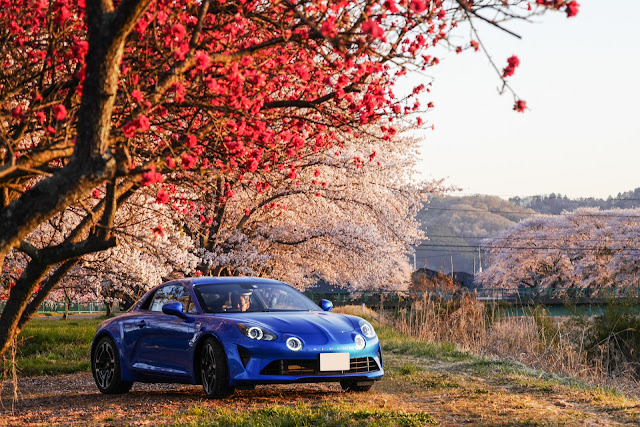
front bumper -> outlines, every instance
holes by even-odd
[[[354,348],[341,348],[336,351],[328,351],[311,349],[294,352],[276,342],[243,342],[243,345],[234,345],[227,347],[227,356],[229,364],[229,382],[231,386],[250,384],[269,384],[305,382],[334,382],[344,380],[380,380],[384,375],[384,371],[379,343],[375,340],[367,343],[367,347],[361,351]],[[348,352],[350,356],[350,369],[346,371],[320,371],[319,354],[328,352]]]

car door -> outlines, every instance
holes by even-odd
[[[159,288],[153,296],[148,309],[148,313],[133,321],[131,335],[135,337],[135,349],[136,359],[133,363],[133,368],[151,375],[180,377],[191,376],[195,327],[193,322],[189,322],[176,316],[164,314],[161,307],[167,303],[177,301],[183,303],[183,312],[195,314],[193,306],[188,290],[180,284],[174,284]]]

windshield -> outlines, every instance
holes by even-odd
[[[226,283],[222,284],[207,284],[194,286],[194,290],[202,308],[205,313],[242,312],[289,311],[322,311],[319,307],[301,293],[286,284],[276,283],[261,283],[257,284],[241,283]]]

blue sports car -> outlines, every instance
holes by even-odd
[[[380,345],[374,329],[369,322],[355,316],[330,313],[332,302],[322,299],[322,309],[301,293],[285,283],[267,279],[244,277],[199,277],[167,282],[147,292],[127,313],[99,324],[91,349],[91,369],[100,392],[111,394],[128,392],[134,382],[169,382],[201,385],[209,398],[226,398],[237,388],[251,389],[257,384],[305,382],[339,382],[344,390],[367,391],[384,375]]]

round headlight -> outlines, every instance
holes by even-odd
[[[240,331],[246,336],[251,339],[256,340],[273,341],[277,339],[277,336],[272,332],[267,329],[260,326],[248,326],[242,323],[238,323],[237,326]]]
[[[372,338],[375,337],[375,332],[372,326],[368,323],[364,322],[360,325],[362,333],[368,338]]]
[[[254,326],[250,327],[249,327],[247,331],[247,335],[249,338],[258,340],[262,339],[263,335],[264,335],[262,329],[258,327]]]
[[[355,344],[356,350],[361,350],[365,348],[366,343],[364,338],[360,335],[356,335],[355,338]]]
[[[302,349],[303,345],[300,339],[299,339],[295,337],[290,337],[286,340],[286,344],[289,349],[293,351],[298,351]]]

